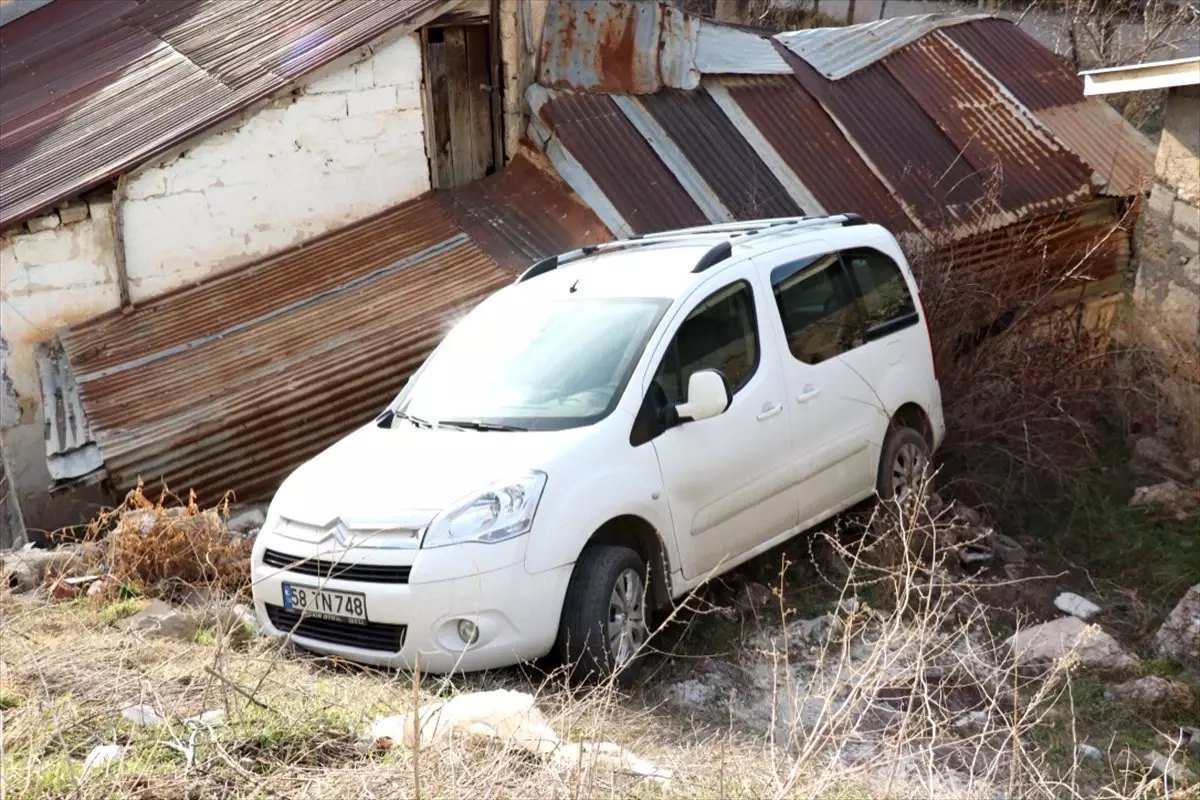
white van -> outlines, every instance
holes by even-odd
[[[910,490],[945,432],[929,337],[913,276],[892,234],[851,214],[715,225],[612,242],[544,260],[478,306],[454,327],[384,413],[292,472],[276,495],[253,552],[254,604],[266,630],[312,650],[375,665],[440,672],[498,667],[557,653],[584,672],[632,674],[657,611],[704,582],[876,493],[886,498]]]

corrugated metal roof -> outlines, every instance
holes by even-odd
[[[414,27],[454,4],[456,0],[400,0],[368,4],[353,0],[261,0],[234,2],[227,0],[109,0],[98,2],[59,0],[0,28],[0,59],[5,64],[4,90],[0,99],[0,227],[7,227],[164,152],[231,115],[287,86],[295,77],[324,64],[399,26]]]
[[[640,102],[678,146],[694,169],[712,189],[735,219],[793,216],[805,213],[793,201],[779,181],[770,171],[705,90],[691,92],[667,91],[641,97]]]
[[[504,170],[486,178],[436,196],[472,239],[503,267],[519,273],[541,259],[585,245],[611,241],[612,235],[595,214],[553,172],[549,164],[539,166],[534,160],[545,158],[524,146]]]
[[[1058,142],[1031,113],[986,76],[962,51],[941,33],[929,35],[879,62],[935,123],[974,171],[990,186],[994,185],[1000,208],[1021,215],[1057,207],[1092,195],[1092,170]]]
[[[126,315],[113,312],[60,333],[92,431],[114,485],[124,491],[142,478],[182,490],[195,489],[204,503],[233,488],[244,501],[270,493],[289,470],[357,426],[387,403],[461,312],[513,279],[465,235],[435,197],[427,196],[256,263],[219,276],[201,285],[166,294]]]
[[[939,29],[987,17],[984,15],[961,15],[941,13],[896,17],[846,27],[818,28],[779,33],[774,38],[803,60],[829,80],[842,79]]]
[[[767,39],[760,35],[731,26],[702,21],[699,30],[695,59],[695,67],[701,74],[790,74],[790,68]]]
[[[747,77],[743,78],[724,78],[718,81],[810,192],[827,212],[854,211],[871,221],[886,225],[897,231],[913,230],[913,223],[888,190],[877,178],[819,105],[794,79],[782,77]]]
[[[1033,39],[1011,21],[988,17],[945,29],[944,35],[965,49],[989,74],[992,79],[1004,86],[1025,106],[1036,112],[1048,107],[1079,102],[1083,99],[1082,80],[1071,72],[1056,55]]]
[[[929,229],[947,228],[977,219],[986,195],[982,179],[915,100],[879,62],[836,82],[827,80],[801,59],[785,50],[785,54],[803,88],[816,99],[884,180]]]
[[[549,88],[570,88],[608,92],[636,93],[653,92],[664,86],[692,88],[698,85],[700,76],[694,67],[700,20],[663,3],[616,0],[549,0],[543,28],[538,68],[538,83]]]
[[[555,137],[583,168],[634,233],[643,233],[704,224],[708,219],[609,96],[564,93],[549,98],[537,111],[552,128]]]
[[[1153,144],[1107,103],[1097,99],[1089,99],[1082,102],[1042,109],[1038,115],[1056,137],[1068,146],[1108,182],[1101,193],[1116,196],[1142,195],[1153,184],[1156,150]]]

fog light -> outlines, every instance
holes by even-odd
[[[475,623],[466,619],[460,619],[457,624],[457,633],[460,638],[465,644],[470,645],[474,644],[478,639],[479,634],[478,629]]]

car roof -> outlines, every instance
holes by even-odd
[[[523,278],[507,290],[531,299],[538,296],[559,297],[569,291],[573,297],[653,297],[678,299],[704,279],[754,256],[815,241],[827,242],[831,248],[879,244],[893,238],[884,227],[859,221],[849,226],[842,224],[842,215],[800,219],[804,226],[782,226],[753,231],[753,235],[716,229],[699,228],[607,243],[599,252],[590,253],[588,248],[541,262],[529,271],[532,277]],[[726,243],[730,246],[723,258],[718,254],[712,265],[698,273],[694,271],[698,263],[716,247]]]
[[[699,276],[692,271],[696,264],[720,239],[693,243],[667,242],[639,247],[635,249],[604,252],[578,259],[510,288],[524,292],[557,296],[569,291],[578,297],[654,297],[676,299],[696,283]]]

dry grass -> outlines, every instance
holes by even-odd
[[[297,653],[277,642],[217,633],[192,641],[152,638],[122,626],[142,601],[80,600],[52,606],[0,597],[4,647],[0,662],[0,716],[4,797],[510,797],[735,798],[992,796],[1051,797],[1151,797],[1159,785],[1139,767],[1078,762],[1073,756],[1077,677],[1067,668],[1035,679],[1015,669],[997,644],[1006,632],[994,631],[985,601],[989,582],[953,569],[950,559],[967,530],[947,514],[916,507],[873,517],[869,535],[821,539],[847,566],[848,576],[833,582],[834,597],[861,599],[837,614],[838,622],[816,637],[798,636],[791,599],[812,592],[785,567],[778,581],[776,613],[738,612],[745,633],[724,638],[725,661],[741,678],[701,708],[685,713],[665,706],[662,678],[626,694],[613,685],[571,689],[556,675],[525,668],[463,678],[420,680]],[[563,741],[613,741],[677,776],[668,787],[601,769],[564,769],[497,741],[471,739],[417,752],[402,748],[374,753],[358,740],[375,716],[407,713],[420,704],[464,691],[507,687],[530,692]],[[125,757],[83,778],[82,763],[94,747],[108,743],[127,747]],[[119,714],[123,705],[145,703],[164,718],[162,726],[139,727]],[[663,661],[703,680],[702,661],[691,660],[675,643]],[[227,717],[217,725],[190,725],[186,719],[219,708]],[[696,595],[682,608],[712,608]],[[660,632],[650,645],[663,648],[666,634]],[[1056,742],[1057,761],[1041,744]]]
[[[246,591],[250,582],[249,558],[251,541],[230,537],[225,525],[229,515],[228,499],[212,509],[200,509],[193,494],[182,504],[164,488],[157,500],[147,497],[140,482],[119,507],[103,512],[88,525],[84,541],[105,543],[96,566],[106,565],[109,578],[102,598],[112,600],[122,593],[171,598],[181,596],[194,586],[204,586],[235,596]]]

